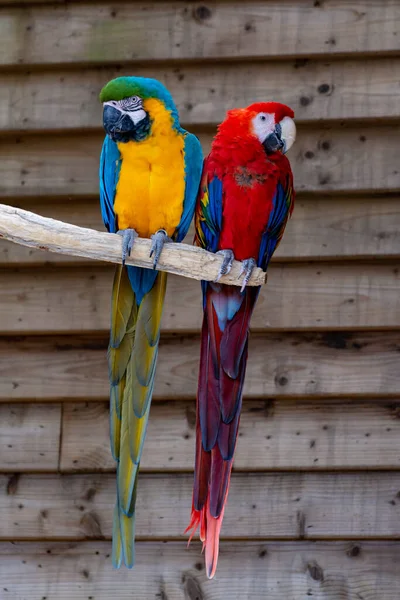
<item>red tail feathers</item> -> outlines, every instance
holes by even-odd
[[[219,538],[228,494],[233,460],[223,461],[217,445],[211,452],[205,452],[202,447],[201,433],[197,427],[196,446],[196,454],[200,455],[199,465],[196,459],[196,468],[191,517],[191,521],[184,533],[191,531],[189,543],[200,526],[200,539],[203,543],[203,549],[205,553],[206,572],[208,578],[213,578],[216,570],[219,551]],[[213,515],[210,508],[212,504],[212,490],[219,495],[220,501],[218,516]],[[199,501],[200,489],[206,497],[203,502]]]
[[[191,530],[189,544],[198,527],[205,552],[206,571],[209,579],[215,575],[219,550],[219,537],[227,499],[240,416],[244,377],[246,368],[249,324],[253,308],[260,288],[247,288],[243,294],[237,287],[217,284],[207,284],[204,291],[204,317],[202,331],[199,381],[197,399],[196,454],[193,496],[191,520],[186,532]]]

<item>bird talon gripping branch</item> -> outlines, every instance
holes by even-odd
[[[219,281],[221,277],[229,273],[231,270],[234,259],[234,253],[230,249],[225,249],[217,252],[216,254],[223,256],[223,261],[220,268],[219,272],[215,280],[215,283]]]
[[[153,269],[156,269],[161,253],[165,243],[171,243],[174,241],[169,237],[167,233],[164,229],[159,229],[155,234],[151,235],[152,245],[151,244],[150,255],[149,253],[150,259],[154,255],[153,265]]]
[[[257,264],[254,258],[250,258],[242,261],[241,272],[240,270],[239,279],[244,273],[244,277],[243,282],[241,289],[241,292],[243,292],[249,282],[252,273]]]
[[[138,237],[138,233],[134,229],[129,228],[120,230],[116,233],[122,237],[122,264],[125,265],[126,259],[130,254],[134,243],[134,239]]]

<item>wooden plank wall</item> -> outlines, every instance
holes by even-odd
[[[299,139],[290,154],[298,196],[296,211],[274,260],[254,318],[242,421],[217,575],[211,583],[206,580],[198,541],[187,552],[182,534],[189,518],[194,444],[194,405],[199,347],[200,291],[197,284],[171,277],[165,311],[156,387],[139,488],[136,570],[113,572],[110,561],[111,516],[114,499],[114,465],[109,452],[106,353],[112,267],[0,243],[0,597],[9,600],[209,599],[332,600],[397,600],[400,581],[400,215],[399,121],[400,9],[399,0],[312,0],[114,1],[0,0],[0,201],[85,226],[102,228],[97,199],[97,169],[102,138],[98,90],[111,77],[123,73],[155,76],[167,84],[176,99],[184,125],[198,134],[206,148],[226,109],[265,99],[282,100],[295,108]]]

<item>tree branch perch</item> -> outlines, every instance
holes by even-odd
[[[120,236],[80,227],[37,215],[31,212],[6,205],[0,204],[0,238],[12,241],[19,244],[51,252],[121,264],[122,240]],[[217,277],[222,261],[222,257],[197,247],[184,244],[165,244],[158,265],[159,270],[194,279],[213,281]],[[149,257],[151,243],[149,239],[136,238],[130,257],[126,260],[126,264],[152,269],[152,261]],[[243,278],[239,276],[241,266],[240,262],[234,261],[230,273],[220,278],[221,283],[240,286]],[[266,274],[259,268],[255,268],[248,285],[255,286],[266,283]]]

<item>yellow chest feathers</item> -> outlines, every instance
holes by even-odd
[[[117,143],[122,158],[119,180],[117,184],[114,209],[117,216],[119,229],[134,228],[141,237],[148,237],[160,229],[165,229],[170,237],[179,223],[182,215],[185,188],[184,173],[184,140],[182,135],[172,128],[172,117],[159,100],[149,99],[144,101],[144,107],[153,121],[151,135],[146,140],[139,142]]]

